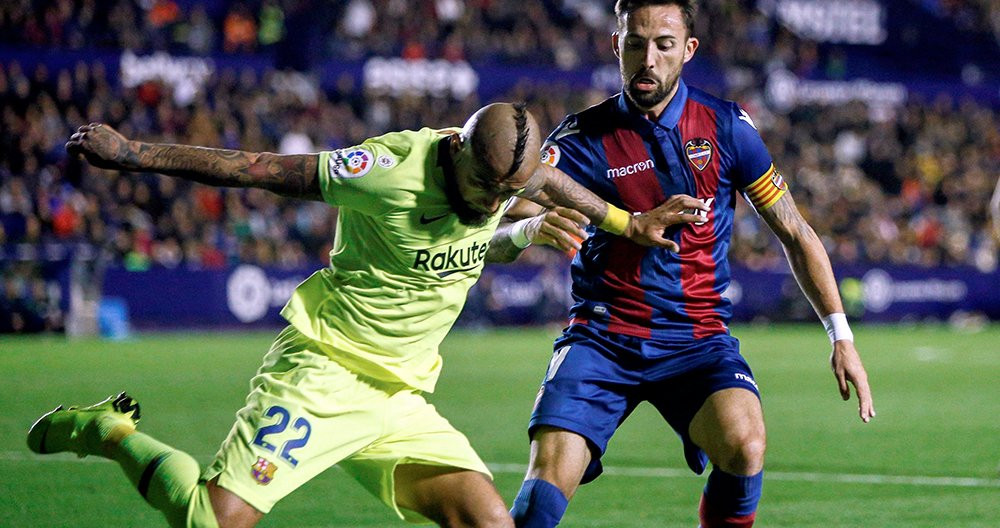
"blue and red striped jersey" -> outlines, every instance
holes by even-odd
[[[676,94],[656,122],[645,118],[622,93],[565,119],[543,145],[542,161],[560,169],[613,205],[635,214],[655,208],[675,193],[697,197],[712,208],[702,223],[676,226],[666,234],[681,246],[679,253],[637,245],[627,239],[594,229],[572,264],[574,306],[571,310],[571,324],[586,324],[612,332],[679,343],[727,332],[732,303],[722,295],[731,281],[728,257],[736,196],[740,192],[758,211],[774,204],[787,189],[750,117],[733,102],[725,101],[679,82]]]

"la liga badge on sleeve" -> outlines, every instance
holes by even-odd
[[[357,178],[363,176],[372,169],[374,161],[373,156],[368,150],[361,148],[353,149],[340,149],[333,152],[329,158],[329,171],[331,175],[343,178]]]

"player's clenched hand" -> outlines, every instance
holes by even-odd
[[[126,170],[130,168],[129,159],[130,155],[129,146],[129,141],[122,135],[109,126],[98,123],[92,123],[80,127],[70,138],[64,147],[72,155],[83,155],[90,164],[103,169],[117,169]]]
[[[589,219],[577,210],[560,207],[556,207],[543,214],[532,218],[526,226],[524,233],[533,244],[546,244],[565,252],[580,249],[582,240],[587,239],[587,234],[583,227],[589,224]]]
[[[710,209],[704,202],[688,195],[678,194],[670,197],[662,204],[655,208],[639,215],[632,216],[628,227],[624,235],[632,241],[645,246],[655,246],[664,247],[671,251],[680,251],[677,243],[664,237],[664,231],[668,228],[678,224],[704,222],[706,217],[697,214],[693,214],[688,211],[703,211],[707,214]]]
[[[866,424],[876,415],[874,408],[866,371],[852,341],[848,340],[838,340],[834,344],[831,360],[831,365],[842,397],[846,402],[850,397],[850,390],[848,382],[854,385],[858,397],[859,415]]]

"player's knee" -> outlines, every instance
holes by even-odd
[[[441,526],[450,527],[460,527],[469,526],[479,528],[514,528],[514,522],[511,518],[506,506],[502,502],[485,507],[481,507],[474,510],[464,509],[456,509],[451,511],[445,512],[444,519],[442,519]]]
[[[533,453],[526,479],[541,479],[558,487],[567,498],[571,498],[575,493],[592,458],[591,450],[584,437],[564,430],[542,426],[538,431],[533,442]]]
[[[450,508],[443,508],[432,520],[444,528],[472,527],[481,528],[514,528],[514,523],[504,504],[499,503],[488,507],[470,508],[456,505]]]
[[[233,493],[217,486],[212,482],[208,482],[206,488],[210,500],[207,505],[206,512],[211,512],[219,528],[253,528],[263,516],[262,514]],[[206,515],[203,526],[211,526],[210,521]],[[202,524],[195,524],[195,526],[202,526]]]
[[[481,513],[475,525],[480,527],[499,528],[513,528],[514,524],[511,516],[505,504],[501,502],[490,507]]]
[[[764,454],[766,449],[766,442],[764,434],[750,434],[736,436],[727,447],[727,455],[722,462],[722,469],[729,473],[739,475],[754,475],[763,469]]]

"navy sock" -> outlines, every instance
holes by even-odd
[[[751,476],[734,475],[724,472],[717,468],[713,468],[703,492],[699,513],[702,528],[731,527],[738,527],[747,528],[753,525],[758,502],[761,496],[763,471]]]
[[[518,528],[550,528],[558,525],[568,505],[568,500],[558,487],[542,479],[532,479],[524,481],[511,510],[511,514]]]

